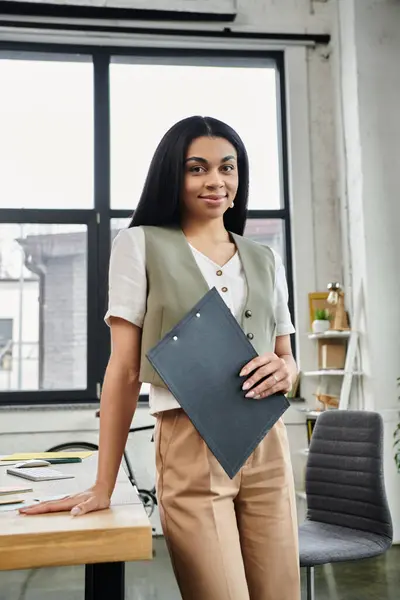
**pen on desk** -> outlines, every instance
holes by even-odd
[[[70,457],[68,458],[46,458],[46,461],[50,463],[51,464],[61,464],[74,463],[78,463],[82,462],[82,459],[78,457]]]

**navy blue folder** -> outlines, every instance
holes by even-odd
[[[245,379],[239,376],[241,369],[251,360],[258,355],[235,318],[215,288],[212,288],[189,312],[147,355],[149,361],[175,397],[209,448],[230,478],[234,477],[267,433],[288,408],[289,403],[284,394],[279,393],[260,400],[246,398],[242,386]]]

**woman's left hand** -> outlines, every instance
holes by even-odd
[[[288,393],[292,387],[291,375],[285,360],[274,353],[267,353],[250,361],[240,372],[240,376],[245,376],[251,373],[253,374],[243,383],[242,390],[250,390],[244,397],[257,399],[261,399],[278,392]]]

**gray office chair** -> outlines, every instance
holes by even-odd
[[[385,491],[383,472],[383,421],[378,413],[361,411],[330,410],[322,413],[317,419],[311,440],[306,470],[307,518],[299,528],[300,565],[307,569],[307,600],[314,600],[314,566],[336,562],[357,560],[381,555],[392,545],[392,523]]]

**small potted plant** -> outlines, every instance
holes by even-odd
[[[317,309],[315,312],[315,318],[312,324],[312,329],[313,333],[318,334],[326,332],[330,327],[330,315],[328,309]]]
[[[400,424],[399,422],[394,433],[394,445],[395,455],[394,457],[398,472],[400,473]],[[400,377],[398,378],[397,379],[397,384],[400,388]],[[400,397],[397,399],[400,400]]]

